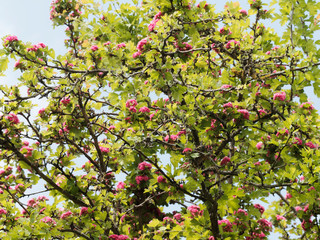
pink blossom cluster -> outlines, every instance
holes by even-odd
[[[220,165],[223,166],[227,165],[230,161],[230,158],[226,156],[221,160]]]
[[[248,14],[248,13],[245,9],[241,9],[240,11],[239,9],[239,13],[244,16],[247,16]]]
[[[8,36],[4,39],[4,45],[6,46],[10,43],[15,42],[13,41],[18,41],[18,38],[16,36],[12,35]]]
[[[221,29],[220,27],[219,33],[222,35],[230,35],[233,33],[229,30],[231,29],[227,29],[223,27]]]
[[[120,181],[117,185],[116,188],[117,189],[115,190],[124,189],[126,184],[125,183]]]
[[[273,100],[285,101],[286,97],[286,93],[284,92],[278,92],[280,93],[275,93],[273,97]]]
[[[140,56],[144,50],[147,50],[144,48],[145,46],[148,42],[148,38],[143,38],[145,39],[140,40],[137,45],[137,49],[138,51],[133,54],[133,58],[136,58]]]
[[[218,220],[218,224],[223,226],[222,227],[222,228],[224,232],[233,232],[232,227],[232,225],[228,219],[224,219],[222,220]]]
[[[24,152],[24,149],[28,150],[26,151],[28,152],[23,155],[26,157],[31,157],[32,155],[33,148],[32,148],[28,146],[22,146],[20,150],[20,152]]]
[[[271,231],[272,229],[272,223],[265,219],[260,219],[257,221],[260,227],[263,231]]]
[[[126,107],[130,109],[131,107],[135,107],[137,105],[137,101],[134,99],[129,99],[128,101],[127,99],[126,106]]]
[[[39,49],[44,48],[46,48],[46,45],[42,43],[39,43],[35,45],[32,46],[34,47],[28,48],[27,49],[28,52],[32,51],[35,52]]]
[[[277,221],[286,220],[286,218],[285,217],[280,215],[276,215],[276,217]]]
[[[228,41],[228,42],[225,46],[226,49],[230,49],[232,46],[236,47],[240,47],[240,42],[235,40],[232,40]]]
[[[41,221],[45,223],[56,224],[56,222],[50,217],[47,216],[43,218],[39,221]]]
[[[16,185],[14,189],[17,191],[23,190],[24,189],[24,185],[20,183]]]
[[[144,106],[145,107],[141,107],[139,110],[139,112],[144,113],[149,113],[150,111],[150,109],[148,107]]]
[[[117,44],[116,50],[120,49],[121,48],[125,48],[126,46],[126,44],[124,43],[119,43],[121,44]]]
[[[229,103],[223,104],[223,108],[233,108],[233,104],[231,102],[227,102]]]
[[[18,124],[20,122],[17,116],[18,115],[16,115],[13,113],[9,113],[5,118],[9,120],[12,124]]]
[[[137,184],[140,185],[141,182],[144,181],[145,181],[145,182],[149,180],[149,177],[145,175],[143,176],[137,176],[135,179]]]
[[[151,170],[152,166],[150,163],[145,162],[141,162],[140,164],[139,162],[138,169],[142,171],[145,170]]]
[[[193,217],[197,216],[201,213],[200,208],[200,207],[196,205],[192,205],[187,208],[187,209],[191,214]]]
[[[99,49],[97,45],[92,45],[90,48],[93,52],[98,50]]]
[[[106,147],[99,146],[100,151],[103,153],[109,153],[110,151],[110,149]]]
[[[151,32],[153,32],[157,22],[161,19],[162,14],[161,11],[157,13],[154,17],[150,24],[149,23],[148,30]]]
[[[169,135],[171,136],[167,135],[166,136],[165,138],[164,136],[164,141],[168,142],[170,140],[175,141],[180,137],[177,135]]]
[[[303,108],[309,110],[313,110],[314,108],[315,107],[311,104],[313,103],[307,102],[303,103],[300,105],[300,108]]]
[[[7,211],[5,209],[1,208],[0,211],[0,215],[5,214],[7,214]]]
[[[79,216],[81,216],[87,214],[88,214],[88,208],[86,207],[82,207],[80,210]]]
[[[64,213],[60,216],[60,219],[65,219],[68,218],[71,214],[72,216],[72,212],[70,211],[68,211]]]
[[[245,119],[249,120],[250,116],[250,114],[248,110],[244,109],[238,109],[237,111],[243,115],[244,119]]]
[[[184,153],[188,153],[192,152],[192,149],[190,148],[186,148],[181,152]]]
[[[46,108],[45,110],[45,108],[41,108],[38,112],[38,113],[40,116],[41,118],[45,113]]]
[[[183,42],[180,44],[176,42],[174,44],[176,48],[180,51],[187,51],[192,49],[192,46],[188,43],[187,42]]]
[[[160,183],[166,183],[166,178],[165,178],[161,175],[157,177],[157,182]]]
[[[65,134],[69,133],[69,131],[68,127],[64,121],[63,126],[63,128],[61,129],[59,129],[59,135],[62,136],[64,132],[65,133],[67,133]]]
[[[262,142],[258,142],[256,145],[256,148],[259,150],[261,150],[263,146],[263,143]]]
[[[118,235],[112,234],[114,235],[110,235],[109,238],[113,240],[125,240],[130,238],[126,235]]]
[[[263,214],[265,210],[265,208],[259,204],[254,204],[254,208],[258,209],[261,214]]]
[[[69,97],[66,97],[62,98],[60,102],[64,105],[65,105],[65,106],[69,104],[71,100],[70,99]]]

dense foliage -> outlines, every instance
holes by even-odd
[[[66,26],[66,55],[56,56],[54,50],[42,43],[26,43],[15,36],[4,36],[0,62],[0,71],[5,72],[9,59],[16,59],[15,69],[22,71],[18,86],[0,86],[2,94],[0,102],[0,143],[2,167],[0,171],[0,239],[210,239],[267,239],[274,230],[285,239],[319,239],[320,190],[319,115],[307,98],[305,87],[313,85],[315,95],[320,95],[318,42],[312,37],[319,28],[317,15],[320,4],[313,0],[274,0],[274,11],[259,0],[250,0],[250,9],[242,9],[238,3],[227,3],[223,11],[216,13],[214,5],[186,0],[145,0],[141,3],[125,4],[103,1],[99,3],[92,0],[55,0],[51,6],[50,16],[54,26]],[[283,34],[276,33],[270,26],[270,20],[278,20],[284,27]]]

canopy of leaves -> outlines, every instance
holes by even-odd
[[[15,70],[22,71],[18,86],[1,86],[0,113],[0,154],[3,168],[0,172],[0,239],[193,239],[267,239],[274,230],[285,239],[319,239],[320,189],[319,115],[307,98],[305,87],[313,86],[315,95],[320,96],[319,61],[319,41],[312,38],[318,29],[320,3],[313,0],[274,0],[273,5],[280,12],[275,12],[260,0],[249,0],[250,9],[242,9],[238,3],[227,3],[223,11],[216,13],[214,5],[186,0],[145,0],[141,3],[121,4],[115,1],[71,0],[54,0],[50,8],[50,16],[54,26],[66,26],[66,55],[56,56],[54,50],[42,43],[26,43],[15,36],[4,36],[0,62],[0,70],[3,74],[10,59],[16,59]],[[264,20],[280,21],[286,27],[283,34],[277,34]],[[269,200],[273,194],[277,198],[267,209],[259,204]],[[39,186],[44,196],[39,196]]]

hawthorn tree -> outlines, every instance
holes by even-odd
[[[25,43],[16,36],[4,36],[0,64],[1,73],[6,70],[9,59],[16,59],[14,69],[22,71],[18,86],[1,85],[0,118],[0,143],[2,166],[0,173],[0,239],[210,239],[267,239],[273,231],[278,232],[282,239],[319,239],[320,189],[319,116],[305,94],[305,87],[313,85],[315,95],[320,96],[319,77],[320,54],[314,34],[319,28],[318,24],[320,4],[313,0],[288,0],[274,1],[275,12],[259,0],[249,0],[250,9],[242,9],[238,3],[228,2],[222,12],[215,12],[214,5],[186,0],[145,0],[141,3],[125,4],[103,1],[99,3],[92,0],[54,0],[51,5],[50,17],[54,26],[66,26],[65,55],[55,56],[54,50],[42,43]],[[284,27],[284,33],[279,34],[265,24],[278,20]]]

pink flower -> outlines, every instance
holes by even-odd
[[[145,107],[141,107],[139,110],[139,112],[143,113],[147,113],[145,112],[149,113],[150,111],[150,109],[149,108],[144,106]]]
[[[139,57],[142,53],[138,51],[139,52],[135,52],[132,57],[135,58]]]
[[[114,235],[110,235],[109,238],[115,240],[125,240],[130,238],[126,235],[118,235],[112,234]]]
[[[238,109],[237,111],[242,114],[245,119],[249,120],[250,116],[250,114],[248,110],[244,109]]]
[[[8,113],[10,114],[5,117],[5,118],[9,120],[10,122],[14,124],[18,124],[20,122],[17,116],[18,115],[16,115],[13,113]]]
[[[240,12],[240,14],[244,15],[242,16],[247,16],[248,14],[248,12],[244,9],[242,9],[238,12]]]
[[[249,214],[243,209],[238,209],[236,213],[239,214],[241,214],[246,216]]]
[[[297,212],[303,209],[299,206],[295,206],[297,207],[294,207]]]
[[[170,137],[169,135],[168,135],[164,137],[164,141],[168,142]]]
[[[285,199],[291,199],[292,197],[293,196],[289,193],[286,193]]]
[[[69,97],[64,97],[63,100],[62,98],[60,102],[64,105],[65,105],[65,106],[69,104],[71,100],[70,99]]]
[[[137,112],[137,110],[134,106],[130,106],[132,107],[129,107],[129,111],[135,113]]]
[[[110,151],[110,149],[106,147],[99,146],[101,152],[104,153],[109,153]]]
[[[33,207],[37,206],[39,202],[35,202],[37,201],[34,199],[29,199],[27,202],[27,206],[32,207]]]
[[[156,21],[152,21],[148,26],[148,30],[151,32],[153,32],[156,25]]]
[[[122,189],[124,189],[126,184],[123,182],[119,182],[116,187],[117,190]]]
[[[63,213],[60,218],[61,219],[65,219],[69,217],[71,214],[72,216],[72,212],[70,211],[66,211],[68,212]]]
[[[12,35],[13,36],[7,36],[4,40],[4,45],[6,46],[10,43],[15,42],[13,41],[18,41],[18,38],[17,37]]]
[[[142,171],[145,170],[151,170],[152,166],[150,163],[145,162],[141,162],[140,164],[139,162],[138,169]]]
[[[231,29],[225,29],[223,26],[221,29],[220,27],[219,33],[222,35],[230,35],[233,33],[229,30]]]
[[[256,222],[258,222],[263,231],[271,231],[272,229],[272,223],[265,219],[260,219]]]
[[[134,99],[129,99],[128,101],[127,99],[126,106],[127,108],[134,107],[137,105],[137,101]]]
[[[56,223],[51,217],[45,216],[47,217],[41,218],[43,219],[39,220],[45,223],[57,224]]]
[[[141,185],[139,184],[143,181],[148,181],[149,179],[149,177],[147,176],[137,176],[135,179],[138,185]]]
[[[7,214],[7,211],[6,210],[1,208],[0,211],[0,215],[5,214]]]
[[[222,220],[218,220],[218,224],[224,226],[222,227],[224,232],[233,232],[232,227],[232,225],[228,219],[224,219]]]
[[[192,205],[188,207],[187,210],[191,212],[190,213],[193,215],[191,216],[197,216],[198,215],[200,211],[200,207],[195,205]]]
[[[92,45],[90,49],[93,51],[97,51],[99,49],[98,46],[94,45]]]
[[[265,210],[265,208],[259,204],[254,204],[254,207],[259,210],[260,213],[263,214]]]
[[[232,46],[236,47],[240,47],[240,42],[235,40],[232,40],[228,41],[228,42],[225,46],[226,49],[230,49]]]
[[[139,52],[143,52],[145,50],[144,47],[148,42],[148,40],[149,39],[145,38],[141,40],[140,40],[137,45],[137,49]]]
[[[298,140],[292,143],[295,144],[302,145],[302,143],[303,143],[301,139],[297,137],[295,137],[295,140]]]
[[[181,218],[181,214],[180,213],[176,213],[173,217],[175,219],[179,221]]]
[[[226,156],[221,160],[220,165],[223,166],[224,166],[230,162],[230,158]]]
[[[24,185],[20,183],[19,184],[15,186],[15,190],[17,191],[21,191],[19,190],[24,188]]]
[[[314,144],[310,141],[305,144],[305,145],[310,148],[312,149],[317,148],[317,145]]]
[[[40,116],[44,115],[45,111],[45,108],[41,108],[38,113]]]
[[[308,109],[309,110],[313,110],[314,108],[314,106],[309,102],[304,102],[306,103],[302,103],[300,106],[300,108]]]
[[[48,197],[44,196],[38,196],[37,199],[39,201],[47,201],[50,199]]]
[[[79,217],[80,216],[81,216],[85,214],[88,214],[88,208],[86,207],[82,207],[80,211]]]
[[[280,93],[275,93],[273,97],[273,100],[285,101],[286,97],[286,93],[284,92],[278,92]]]
[[[286,220],[286,218],[280,215],[276,215],[276,217],[277,221]]]
[[[212,236],[211,236],[207,239],[210,240],[214,240],[216,239]]]
[[[225,104],[224,103],[223,108],[233,108],[233,104],[230,102],[229,102]]]
[[[15,62],[14,66],[15,68],[19,68],[19,67],[21,64],[21,59],[19,59],[19,60]]]
[[[118,49],[126,47],[126,44],[124,43],[119,43],[121,44],[117,44],[117,46],[116,50],[118,50]]]
[[[24,148],[25,149],[27,150],[27,153],[24,154],[25,157],[31,157],[32,155],[33,148],[26,146],[22,146],[22,149],[21,147],[20,152],[25,152]]]
[[[165,178],[161,175],[157,177],[157,182],[160,183],[166,183],[166,178]]]
[[[256,145],[256,147],[259,151],[263,146],[263,143],[262,142],[258,142]]]
[[[193,49],[191,48],[193,47],[189,44],[185,42],[184,42],[180,44],[176,43],[174,44],[176,48],[178,48],[179,51],[185,51]]]
[[[229,85],[225,84],[226,85],[222,85],[221,88],[221,89],[225,89],[233,87],[231,86],[233,85]]]
[[[192,149],[190,148],[185,148],[182,153],[187,153],[192,152]]]

